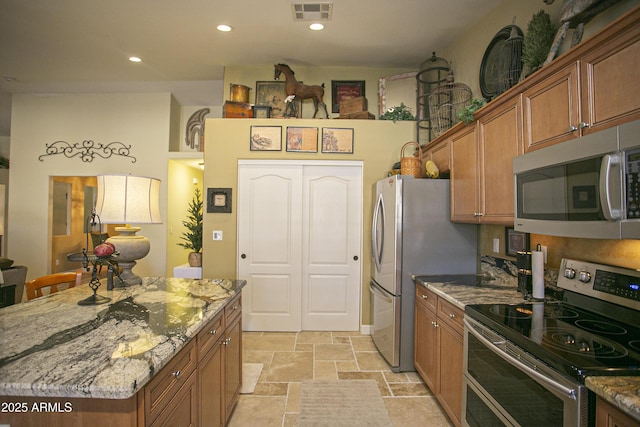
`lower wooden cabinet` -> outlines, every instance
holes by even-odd
[[[596,404],[596,427],[636,427],[640,426],[640,423],[613,405],[599,397],[598,396]]]
[[[463,354],[463,328],[462,323],[464,312],[436,295],[421,284],[416,284],[414,343],[414,365],[417,371],[431,390],[455,426],[461,426],[462,396]]]

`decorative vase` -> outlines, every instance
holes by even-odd
[[[190,252],[188,258],[188,262],[189,266],[194,267],[201,267],[202,265],[202,253],[200,252]]]

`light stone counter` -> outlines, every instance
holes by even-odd
[[[0,396],[68,397],[126,399],[134,395],[168,362],[244,287],[246,281],[145,277],[141,285],[107,291],[105,285],[98,288],[98,294],[112,298],[111,302],[102,305],[82,306],[76,303],[91,295],[92,291],[85,285],[23,303],[0,309]]]
[[[612,404],[640,422],[640,377],[618,376],[612,377],[587,377],[584,384],[597,395]]]

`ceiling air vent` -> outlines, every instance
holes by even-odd
[[[321,2],[319,3],[292,3],[292,9],[295,22],[296,21],[327,21],[331,20],[333,2]]]

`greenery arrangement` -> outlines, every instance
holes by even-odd
[[[189,203],[187,220],[183,220],[182,223],[188,230],[179,237],[187,243],[178,243],[179,246],[194,252],[200,252],[202,248],[203,215],[202,209],[203,205],[200,190],[196,187],[194,197],[190,203]]]
[[[410,108],[405,105],[405,104],[401,102],[400,106],[390,107],[384,114],[380,115],[380,120],[393,120],[394,123],[398,120],[415,120],[415,118],[411,112]]]
[[[541,10],[532,16],[532,18],[528,25],[526,34],[524,38],[523,47],[523,55],[522,59],[525,69],[523,75],[527,72],[529,74],[539,68],[545,61],[554,40],[557,29],[555,25],[551,22],[550,15],[543,10]]]
[[[474,113],[484,106],[487,103],[485,99],[481,98],[479,99],[475,98],[470,101],[467,105],[458,110],[457,116],[459,120],[464,122],[467,125],[474,121]]]
[[[0,155],[0,169],[9,169],[9,159],[2,155]]]

